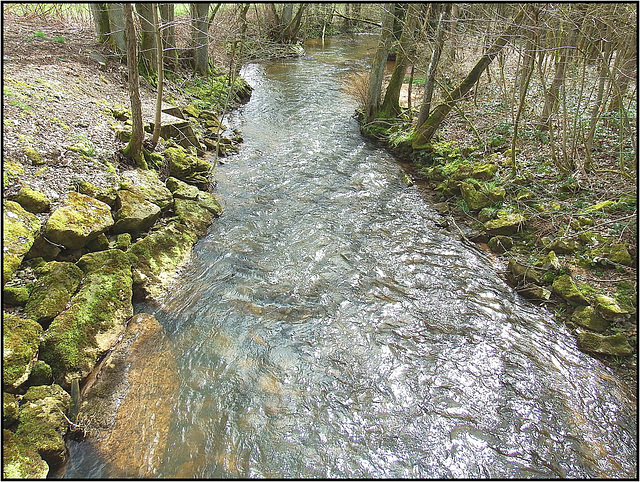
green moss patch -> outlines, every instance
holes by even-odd
[[[3,286],[13,276],[20,265],[25,255],[30,249],[40,229],[41,224],[37,217],[27,211],[19,204],[13,201],[7,201],[4,203],[3,216],[3,274],[2,278]]]
[[[27,380],[37,353],[40,340],[43,331],[41,326],[32,320],[18,317],[17,315],[3,312],[3,318],[2,322],[3,330],[3,355],[2,359],[3,375],[3,388],[8,387],[15,388]]]

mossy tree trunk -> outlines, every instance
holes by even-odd
[[[449,93],[443,103],[437,106],[425,122],[418,126],[415,132],[412,142],[412,148],[417,149],[423,148],[428,144],[447,115],[451,110],[471,89],[475,85],[486,68],[501,51],[507,43],[516,33],[524,16],[525,7],[521,7],[519,11],[509,26],[480,59],[471,71],[456,89]]]
[[[209,26],[208,15],[210,4],[209,2],[202,2],[200,3],[191,3],[191,14],[192,18],[191,22],[193,61],[193,69],[199,74],[204,75],[208,74],[209,68],[209,38],[208,34]]]
[[[393,36],[393,24],[394,20],[393,5],[382,4],[382,27],[378,46],[371,67],[365,112],[366,121],[368,122],[377,116],[380,109],[380,99],[385,68],[387,59]]]
[[[380,113],[380,117],[387,118],[393,118],[398,116],[401,111],[399,100],[401,90],[412,50],[414,49],[414,34],[420,9],[420,5],[416,3],[411,3],[408,8],[405,17],[405,21],[400,35],[399,46],[399,50],[396,55],[396,63],[390,80],[386,90]]]
[[[99,42],[104,43],[109,41],[110,31],[109,10],[108,12],[107,4],[103,3],[91,3],[91,11],[95,27]]]
[[[152,76],[157,73],[157,53],[154,17],[154,11],[158,9],[155,3],[136,3],[136,10],[139,16],[141,35],[140,47],[141,61],[141,71],[143,75]]]
[[[144,134],[141,103],[139,89],[139,80],[137,42],[136,31],[133,16],[133,9],[131,3],[126,3],[123,7],[125,26],[127,50],[128,82],[131,105],[132,117],[132,135],[130,140],[124,150],[124,155],[134,161],[137,166],[146,169],[148,168],[143,154],[143,146]]]

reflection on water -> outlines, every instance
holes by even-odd
[[[367,43],[347,40],[313,48],[305,58],[250,66],[243,73],[255,89],[251,101],[235,116],[246,141],[239,154],[217,169],[217,192],[225,201],[225,213],[198,244],[182,279],[161,308],[140,306],[154,311],[176,348],[180,385],[163,460],[155,477],[317,477],[633,477],[636,470],[636,424],[633,408],[607,370],[575,348],[574,340],[543,311],[520,299],[497,277],[488,260],[434,225],[434,213],[415,188],[404,186],[400,167],[384,152],[364,142],[351,115],[356,106],[340,85],[345,75],[366,65]],[[83,458],[82,448],[74,450],[72,461]],[[105,471],[99,466],[89,476],[99,477]]]

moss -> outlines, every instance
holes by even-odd
[[[16,387],[23,383],[27,378],[34,360],[37,353],[40,340],[43,331],[41,326],[32,320],[21,318],[13,314],[3,312],[3,318],[2,322],[3,330],[3,355],[2,359],[3,375],[3,386]]]
[[[609,326],[609,323],[596,312],[592,306],[580,306],[575,309],[572,315],[571,320],[573,323],[593,331],[602,332],[606,330]]]
[[[2,399],[3,407],[2,416],[3,426],[12,426],[18,422],[19,407],[18,400],[15,394],[4,392],[2,394]]]
[[[461,195],[469,207],[470,210],[476,211],[489,206],[493,203],[485,194],[479,191],[475,188],[473,184],[466,182],[461,182],[460,187]]]
[[[27,158],[31,161],[34,166],[36,165],[40,165],[44,164],[45,161],[43,160],[41,155],[34,149],[30,147],[28,147],[23,149],[23,151]]]
[[[112,229],[114,233],[122,233],[126,232],[135,233],[148,230],[157,220],[161,214],[161,210],[159,206],[146,200],[142,197],[135,193],[127,190],[119,190],[117,201],[118,210],[114,215],[115,223]]]
[[[3,429],[3,478],[8,479],[43,479],[47,477],[49,470],[48,464],[43,460],[35,449],[27,443],[21,443],[20,439],[11,431]]]
[[[500,235],[493,237],[489,239],[488,244],[489,248],[495,253],[503,253],[509,250],[513,247],[513,240],[511,237]]]
[[[19,204],[13,201],[4,202],[3,219],[3,286],[14,274],[20,265],[24,257],[31,247],[40,229],[40,222],[37,217],[23,209]]]
[[[632,266],[632,259],[627,245],[619,243],[617,244],[610,244],[598,247],[590,251],[590,258],[601,258],[605,260],[610,262],[613,264],[619,264],[627,266]]]
[[[66,308],[71,298],[76,291],[82,279],[83,275],[82,270],[78,268],[75,264],[68,262],[59,262],[53,261],[46,264],[42,269],[43,275],[36,282],[25,308],[25,313],[34,320],[40,323],[48,323]]]
[[[114,187],[106,188],[100,188],[89,182],[84,180],[81,180],[77,182],[76,186],[79,193],[92,197],[110,206],[114,205],[116,198],[116,191]]]
[[[109,241],[107,237],[103,232],[98,237],[94,239],[87,244],[87,249],[92,252],[105,250],[110,248]]]
[[[173,198],[171,192],[159,178],[158,174],[151,170],[137,169],[123,172],[120,189],[129,191],[139,196],[147,201],[155,204],[163,210],[170,208],[173,202]]]
[[[27,186],[23,186],[20,190],[14,200],[19,203],[26,210],[32,213],[41,213],[49,210],[51,206],[51,202],[44,194],[39,191],[31,189]]]
[[[29,385],[48,385],[53,382],[52,375],[52,371],[50,366],[45,362],[38,359],[33,365],[28,381]]]
[[[494,219],[484,223],[484,228],[489,235],[510,235],[522,230],[525,223],[525,217],[521,214],[503,214]]]
[[[3,303],[13,306],[23,306],[27,303],[30,293],[28,288],[24,286],[5,286],[2,291],[3,299]]]
[[[552,290],[558,295],[564,299],[570,304],[574,306],[579,305],[588,305],[589,303],[570,275],[561,275],[555,279],[552,285]]]
[[[165,156],[169,169],[169,175],[199,187],[207,187],[209,183],[209,175],[212,170],[213,166],[209,163],[193,155],[189,154],[181,147],[170,147],[165,150]]]
[[[594,297],[593,303],[592,303],[597,313],[605,319],[608,320],[613,320],[621,316],[627,315],[628,311],[622,309],[614,299],[608,296],[601,294],[599,294]]]
[[[113,247],[116,249],[120,249],[120,250],[124,251],[128,250],[131,245],[131,234],[127,233],[124,233],[117,235],[116,240]]]
[[[41,358],[51,366],[54,378],[59,382],[69,383],[71,378],[79,376],[81,379],[91,371],[99,355],[109,348],[123,330],[125,321],[132,315],[132,282],[131,269],[128,257],[121,250],[112,249],[84,255],[77,264],[85,274],[79,290],[72,299],[69,307],[54,319],[45,334],[41,349]]]
[[[187,226],[199,236],[205,234],[208,227],[214,219],[214,214],[210,210],[203,206],[197,201],[182,199],[176,199],[174,210],[177,218],[183,225]]]
[[[634,353],[633,347],[629,343],[626,337],[621,333],[607,336],[595,333],[587,332],[578,332],[577,337],[578,345],[581,350],[588,352],[609,355],[625,356]]]

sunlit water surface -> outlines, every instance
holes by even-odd
[[[162,306],[138,306],[158,318],[176,347],[179,384],[167,449],[156,477],[313,477],[317,478],[360,477],[630,477],[636,473],[636,420],[633,406],[619,390],[611,373],[575,348],[575,340],[544,311],[519,298],[497,275],[489,260],[434,224],[437,216],[415,188],[403,185],[401,168],[389,155],[362,139],[352,115],[357,106],[342,85],[349,73],[365,68],[372,52],[367,42],[345,39],[310,48],[304,58],[248,66],[242,73],[254,88],[252,99],[233,118],[246,139],[240,153],[216,169],[216,191],[226,210],[196,247],[193,257]],[[121,477],[83,443],[73,445],[66,477]]]

